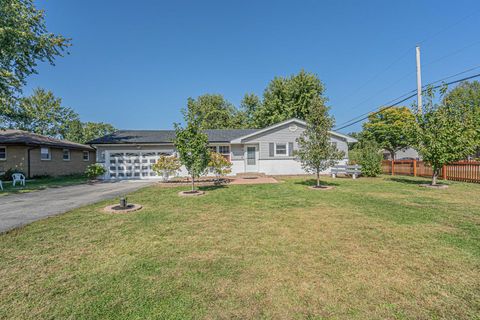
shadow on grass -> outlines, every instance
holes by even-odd
[[[426,179],[428,178],[422,179],[410,178],[390,177],[392,178],[385,178],[385,180],[401,183],[408,184],[420,185],[423,184],[429,184],[431,183],[431,179]],[[444,181],[439,181],[438,184],[440,185],[445,184],[449,184]]]
[[[213,191],[218,189],[222,189],[227,187],[227,185],[223,184],[215,184],[217,185],[203,186],[199,186],[198,189],[202,191]]]
[[[295,184],[298,184],[308,186],[315,186],[316,184],[316,179],[306,179],[308,180],[304,180],[295,182]],[[321,180],[320,179],[320,184],[326,186],[337,186],[340,184],[333,182],[329,182]]]

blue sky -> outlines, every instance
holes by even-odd
[[[415,88],[415,44],[421,43],[424,84],[480,65],[480,1],[206,1],[37,0],[35,5],[46,10],[47,25],[50,31],[73,38],[69,56],[58,59],[55,67],[41,63],[38,75],[31,76],[24,94],[30,94],[35,86],[50,89],[70,107],[76,110],[84,121],[104,121],[122,129],[153,129],[172,128],[172,123],[182,121],[180,109],[185,106],[187,98],[207,93],[219,93],[237,106],[245,93],[252,92],[260,95],[273,76],[287,76],[303,69],[317,74],[326,86],[332,113],[339,124],[374,108]],[[358,125],[342,131],[347,132],[360,129]]]

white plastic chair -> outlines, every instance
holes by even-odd
[[[19,173],[14,173],[13,175],[12,173],[13,186],[15,186],[17,182],[21,182],[19,183],[23,186],[25,186],[25,176],[23,174]]]

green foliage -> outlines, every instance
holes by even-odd
[[[175,148],[179,155],[180,161],[185,167],[192,179],[192,192],[195,188],[195,178],[198,177],[204,173],[210,160],[210,152],[208,148],[208,138],[206,134],[202,132],[201,123],[201,119],[196,113],[190,112],[185,112],[184,117],[187,125],[183,128],[178,124],[175,124],[176,137],[174,141]]]
[[[308,172],[317,174],[317,187],[320,186],[319,176],[321,172],[334,165],[345,156],[343,152],[338,150],[331,142],[331,137],[329,132],[332,128],[334,119],[328,113],[328,109],[324,103],[324,99],[315,98],[310,102],[309,111],[306,120],[307,125],[305,130],[297,140],[299,147],[295,154],[301,162],[303,168]]]
[[[349,158],[351,162],[357,164],[361,165],[362,169],[362,175],[369,177],[375,177],[381,174],[381,166],[382,156],[380,148],[376,142],[368,140],[363,140],[356,144],[354,148],[349,152]]]
[[[464,113],[469,114],[473,117],[474,124],[476,129],[477,141],[477,146],[480,146],[480,81],[474,81],[472,82],[463,82],[446,94],[443,100],[443,104],[448,105],[456,109],[463,110]]]
[[[287,77],[275,77],[264,91],[263,99],[263,103],[259,106],[255,112],[254,120],[257,127],[265,127],[292,118],[296,118],[306,120],[311,104],[313,100],[319,100],[321,104],[325,104],[327,100],[324,96],[324,86],[317,75],[301,70],[298,74]]]
[[[68,129],[64,137],[64,139],[75,142],[84,144],[96,138],[113,133],[116,129],[111,124],[100,122],[83,122],[76,120],[68,124]]]
[[[102,175],[105,174],[106,170],[105,169],[102,165],[98,164],[91,164],[86,168],[85,172],[85,176],[91,180],[93,180]]]
[[[60,35],[56,35],[49,32],[46,28],[44,16],[44,11],[36,9],[32,0],[2,0],[0,3],[0,106],[2,106],[1,114],[5,116],[4,112],[12,107],[15,102],[17,94],[21,93],[21,89],[26,83],[26,79],[29,75],[37,73],[37,66],[38,62],[46,61],[53,65],[55,58],[62,55],[65,49],[70,45],[69,40]]]
[[[11,181],[13,180],[12,175],[15,173],[20,173],[25,175],[26,176],[23,171],[20,170],[16,168],[11,168],[6,171],[0,176],[0,180],[7,181]]]
[[[187,107],[186,111],[197,119],[201,128],[204,129],[216,129],[239,128],[243,127],[245,119],[243,114],[238,111],[230,102],[226,101],[222,95],[216,94],[206,94],[198,97],[196,100],[192,98],[188,99]]]
[[[445,100],[440,104],[434,103],[434,95],[433,90],[429,89],[426,96],[426,102],[423,107],[423,113],[416,113],[416,120],[415,135],[416,147],[424,161],[431,165],[434,173],[432,179],[432,184],[435,185],[442,166],[448,163],[461,160],[474,153],[477,146],[477,132],[475,116],[473,112],[466,112],[466,108],[458,108],[458,106]]]
[[[241,111],[243,114],[245,119],[244,119],[243,123],[245,124],[244,127],[251,128],[252,128],[256,127],[255,118],[255,114],[262,104],[259,97],[256,95],[252,93],[248,94],[245,94],[241,102]]]
[[[395,157],[395,153],[412,145],[412,132],[414,125],[415,117],[408,107],[394,107],[392,108],[383,108],[380,112],[370,115],[368,120],[363,127],[363,134],[368,140],[373,140],[382,148],[390,152],[393,160]]]
[[[210,156],[210,160],[208,166],[211,171],[217,176],[217,179],[222,176],[226,175],[232,172],[231,167],[232,169],[232,163],[225,158],[222,154],[215,152],[211,152]]]
[[[79,121],[79,116],[74,110],[68,107],[62,106],[62,99],[54,96],[53,92],[38,88],[36,88],[31,96],[22,98],[20,100],[19,106],[14,117],[13,126],[18,129],[24,130],[47,136],[63,138],[67,133],[70,124],[75,121]]]
[[[180,170],[181,164],[179,159],[175,156],[168,156],[162,155],[152,167],[153,170],[158,173],[158,174],[163,176],[164,180],[168,180],[169,175],[175,175],[176,172]]]

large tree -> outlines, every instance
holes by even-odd
[[[272,80],[264,91],[263,102],[255,112],[255,124],[259,127],[264,127],[292,118],[306,119],[310,109],[309,109],[313,99],[318,100],[322,103],[326,103],[327,100],[324,94],[325,89],[323,84],[320,80],[317,75],[301,70],[298,74],[287,77],[276,77]]]
[[[297,140],[299,147],[295,154],[301,162],[303,168],[308,172],[316,173],[316,187],[321,189],[320,180],[320,173],[330,167],[335,165],[338,161],[344,157],[344,153],[338,150],[331,140],[330,130],[332,129],[334,121],[332,117],[328,114],[328,107],[325,105],[324,100],[317,97],[312,99],[309,106],[309,111],[306,115],[306,121],[307,125],[305,130]]]
[[[381,109],[380,111],[372,114],[368,117],[368,121],[363,126],[363,135],[368,139],[374,140],[382,148],[390,152],[392,159],[395,159],[395,153],[412,145],[412,130],[414,126],[415,116],[408,107],[390,107]]]
[[[238,128],[243,127],[243,120],[242,116],[236,108],[221,95],[217,94],[207,94],[200,96],[196,99],[190,98],[188,100],[186,112],[195,117],[202,129],[217,129]]]
[[[208,138],[206,134],[202,132],[201,121],[200,117],[196,114],[184,110],[184,116],[186,123],[185,127],[181,127],[178,123],[174,124],[176,136],[174,144],[180,160],[181,164],[184,165],[191,178],[191,191],[195,193],[195,179],[204,173],[210,161],[210,151],[208,148]]]
[[[62,36],[48,32],[45,22],[45,14],[43,10],[36,9],[32,0],[0,0],[0,113],[2,116],[0,119],[0,128],[6,119],[7,121],[22,88],[26,84],[26,80],[28,76],[37,72],[37,66],[38,62],[46,61],[53,65],[56,56],[61,56],[66,48],[70,45],[69,40]]]
[[[480,147],[480,81],[474,81],[472,82],[463,82],[447,93],[443,99],[443,103],[457,109],[463,110],[464,113],[471,113],[475,122],[475,124],[477,135],[477,147]]]
[[[426,96],[426,102],[423,107],[423,112],[416,114],[415,136],[416,146],[424,161],[430,164],[433,170],[432,180],[431,184],[436,186],[438,177],[443,166],[449,163],[464,159],[469,155],[473,154],[477,145],[477,132],[476,123],[473,112],[466,112],[467,108],[460,108],[451,103],[446,103],[445,99],[441,104],[434,103],[434,97],[431,89]]]
[[[21,98],[19,104],[18,109],[13,117],[12,127],[32,132],[43,135],[60,138],[64,138],[68,133],[70,124],[79,120],[79,116],[73,109],[63,106],[61,98],[56,97],[52,92],[42,89],[36,88],[31,96]]]
[[[241,101],[240,108],[240,112],[242,112],[244,116],[244,120],[243,122],[245,127],[252,128],[256,127],[255,118],[256,113],[259,108],[260,108],[262,103],[261,102],[260,98],[256,95],[252,93],[248,93],[250,94],[245,94]]]
[[[84,144],[96,138],[113,133],[117,129],[110,124],[101,122],[83,122],[76,120],[69,124],[65,135],[63,138],[67,140]]]

